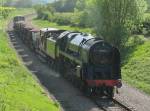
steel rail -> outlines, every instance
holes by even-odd
[[[92,100],[98,107],[104,111],[136,111],[135,108],[131,107],[128,105],[122,102],[117,100],[118,99],[112,98],[113,99],[107,98],[103,99],[105,98],[91,98]]]

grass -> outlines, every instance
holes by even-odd
[[[124,61],[122,68],[123,79],[127,82],[133,86],[138,88],[147,93],[148,94],[150,94],[150,41],[148,40],[143,39],[141,40],[139,39],[138,41],[134,42],[134,43],[130,41],[130,43],[128,45],[127,49],[124,54]],[[139,36],[142,38],[145,38],[143,37]]]
[[[17,57],[16,52],[12,49],[11,49],[9,44],[8,41],[6,33],[2,30],[6,25],[8,20],[12,17],[19,14],[25,14],[30,12],[31,11],[26,9],[22,10],[21,9],[18,11],[12,12],[12,13],[8,19],[6,20],[1,20],[0,23],[0,111],[59,111],[59,107],[56,103],[51,100],[49,100],[43,89],[41,87],[37,82],[35,77],[25,68]]]
[[[85,28],[75,27],[69,26],[59,25],[56,23],[50,22],[46,20],[34,19],[33,21],[33,25],[34,25],[40,28],[47,27],[51,27],[60,29],[74,31],[78,31],[82,32],[89,33],[93,34],[94,33],[92,29],[90,28]]]

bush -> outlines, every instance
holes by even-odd
[[[144,29],[146,33],[143,33],[149,35],[150,35],[150,13],[146,13],[145,16],[145,18],[143,22],[143,31]]]
[[[38,13],[38,18],[40,19],[47,20],[51,22],[54,22],[60,25],[66,25],[75,26],[86,27],[86,21],[85,23],[86,19],[86,16],[84,16],[84,13],[55,13],[53,14],[47,11],[41,11],[41,9]]]
[[[67,25],[74,26],[85,27],[89,26],[90,21],[89,20],[88,13],[84,11],[67,12],[59,13],[61,12],[57,13],[59,12],[56,13],[52,6],[50,4],[48,5],[37,5],[34,7],[37,13],[38,17],[38,19],[49,20],[47,21],[58,23],[56,24],[63,25]]]
[[[56,12],[55,17],[53,21],[60,25],[70,25],[71,24],[71,20],[73,15],[70,13],[57,13]]]
[[[4,17],[2,18],[7,18],[10,12],[16,9],[12,7],[0,7],[0,11],[1,15],[0,16]]]
[[[146,40],[144,36],[142,35],[136,35],[134,36],[129,38],[127,43],[129,47],[130,46],[136,46],[144,44],[144,43]]]
[[[38,19],[47,20],[51,22],[54,22],[60,25],[64,25],[77,26],[84,27],[88,24],[87,20],[88,16],[87,18],[88,14],[85,12],[69,12],[59,13],[61,12],[57,13],[53,13],[56,11],[51,6],[50,4],[46,5],[38,5],[34,6],[35,9],[37,13],[38,17],[37,17]]]
[[[142,35],[137,35],[129,37],[128,41],[125,43],[124,47],[120,50],[121,52],[122,61],[122,65],[126,64],[127,63],[129,58],[130,58],[132,53],[136,50],[137,47],[143,45],[146,41],[145,37]]]
[[[144,18],[142,22],[140,23],[142,24],[135,24],[135,25],[134,29],[132,33],[135,34],[148,35],[149,37],[150,33],[150,13],[145,13],[144,16]]]

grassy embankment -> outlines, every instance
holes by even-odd
[[[126,56],[123,61],[122,72],[123,77],[124,81],[125,81],[133,86],[138,88],[149,94],[150,94],[150,41],[144,41],[143,44],[134,44],[134,43],[129,41],[128,47],[126,51],[124,53]],[[36,26],[41,27],[39,28],[46,27],[53,27],[61,29],[72,30],[78,30],[78,31],[91,33],[92,31],[89,29],[83,29],[75,27],[65,26],[61,26],[55,23],[52,23],[47,21],[41,20],[35,20],[37,19],[33,20],[33,24]]]
[[[51,27],[60,29],[74,31],[78,31],[87,33],[88,32],[89,33],[93,33],[93,30],[89,28],[85,28],[75,27],[62,25],[58,25],[57,23],[50,22],[46,20],[34,19],[33,22],[34,25],[40,28],[47,27]]]
[[[136,45],[138,44],[133,45],[133,43],[130,44],[125,53],[126,57],[124,58],[124,62],[122,68],[123,79],[127,82],[133,86],[138,88],[147,93],[148,94],[150,94],[150,41],[148,40],[144,40],[142,44]]]
[[[17,56],[14,50],[10,48],[10,46],[8,42],[7,36],[3,29],[6,25],[7,24],[9,19],[14,16],[19,14],[20,15],[29,13],[32,11],[30,10],[24,9],[26,10],[21,9],[18,11],[13,11],[9,18],[4,20],[0,20],[0,111],[58,111],[59,109],[57,104],[50,100],[48,98],[44,91],[37,82],[35,77],[25,68],[17,57]]]

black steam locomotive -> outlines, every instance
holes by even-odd
[[[46,60],[50,64],[65,77],[68,78],[78,84],[79,84],[82,89],[88,94],[94,94],[107,95],[111,97],[113,97],[114,93],[114,89],[115,87],[120,88],[122,84],[121,83],[120,57],[120,54],[118,49],[112,46],[106,42],[102,39],[94,37],[91,35],[85,33],[62,30],[51,28],[36,29],[32,27],[26,25],[24,20],[23,19],[19,20],[19,17],[15,17],[14,20],[14,30],[17,36],[21,38],[26,45],[27,45],[34,51],[38,54],[42,55]]]

